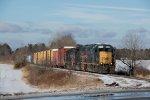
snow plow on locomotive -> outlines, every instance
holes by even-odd
[[[115,48],[112,46],[108,44],[90,44],[88,45],[77,45],[76,47],[68,46],[63,47],[58,49],[51,49],[34,53],[32,56],[32,63],[35,64],[45,65],[51,67],[56,67],[68,69],[73,70],[85,71],[89,72],[102,73],[109,73],[107,74],[115,73]]]

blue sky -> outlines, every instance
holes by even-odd
[[[0,43],[6,42],[10,44],[13,49],[22,46],[26,45],[29,43],[38,43],[43,42],[47,44],[53,37],[57,37],[58,34],[66,34],[70,33],[74,36],[77,43],[85,44],[92,43],[109,43],[117,47],[120,47],[122,38],[126,33],[131,32],[139,34],[144,41],[146,48],[150,48],[150,17],[150,0],[0,0]]]

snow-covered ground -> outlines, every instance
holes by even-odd
[[[150,82],[144,80],[130,79],[131,78],[118,77],[106,75],[100,75],[100,77],[99,77],[104,83],[105,84],[109,85],[113,84],[116,85],[117,83],[118,87],[125,88],[123,87],[130,88],[145,88],[150,87]]]
[[[46,89],[46,90],[35,88],[37,87],[30,86],[30,85],[25,83],[22,78],[23,78],[23,74],[21,70],[17,70],[13,69],[13,65],[4,64],[0,64],[0,94],[4,94],[7,93],[11,94],[18,93],[22,93],[39,92],[43,92],[53,91],[55,90]],[[98,75],[97,79],[98,78],[100,79],[105,83],[103,84],[108,84],[117,83],[118,85],[118,87],[127,87],[131,88],[135,87],[137,88],[146,87],[150,87],[150,82],[149,82],[142,80],[132,79],[120,77],[111,76],[107,75]],[[120,66],[122,66],[121,63]],[[118,64],[119,66],[119,63]]]
[[[120,60],[116,60],[116,66],[115,71],[118,72],[122,71],[125,72],[129,72],[129,67]]]
[[[150,60],[139,60],[141,61],[137,61],[137,64],[140,66],[144,66],[142,67],[146,68],[150,70]]]
[[[120,60],[116,60],[116,67],[115,71],[117,72],[121,71],[125,72],[129,72],[129,67]],[[135,63],[139,66],[141,66],[145,68],[150,70],[150,60],[139,60]]]
[[[116,77],[105,75],[101,75],[100,79],[104,81],[104,84],[110,84],[114,83],[119,84],[119,87],[132,87],[130,88],[135,87],[139,87],[137,88],[146,87],[150,87],[150,82],[145,81],[141,80],[132,79],[120,77]],[[116,60],[116,67],[115,71],[118,72],[127,72],[128,74],[129,70],[129,67],[120,60]],[[150,60],[140,60],[135,63],[138,64],[138,65],[150,70]]]
[[[17,70],[13,69],[13,65],[4,64],[0,64],[0,93],[18,93],[23,92],[21,93],[35,92],[39,91],[39,90],[28,85],[22,80],[23,75],[22,74],[21,70]]]

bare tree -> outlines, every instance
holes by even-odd
[[[2,44],[0,44],[0,60],[3,61],[10,60],[11,59],[10,55],[11,57],[12,51],[12,50],[10,46],[6,43]]]
[[[51,40],[49,43],[49,47],[52,48],[59,48],[65,46],[75,46],[76,45],[76,41],[75,41],[73,36],[70,34],[65,35],[61,34],[58,35],[57,33],[57,36],[52,39]]]
[[[127,65],[130,69],[130,73],[128,74],[133,75],[134,73],[134,69],[136,65],[136,61],[142,58],[143,52],[141,52],[141,51],[143,47],[143,42],[139,35],[135,33],[129,33],[124,36],[122,40],[124,48],[125,48],[124,52],[122,52],[122,57],[124,57],[123,59],[121,59],[123,63]],[[125,60],[124,58],[125,58],[127,59]]]

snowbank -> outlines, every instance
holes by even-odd
[[[104,83],[105,84],[109,84],[107,85],[112,84],[114,84],[112,83],[118,84],[119,87],[123,87],[136,88],[143,88],[150,87],[150,82],[142,80],[133,79],[121,77],[117,77],[106,75],[100,75],[99,79],[101,79]]]
[[[0,93],[20,93],[20,92],[24,93],[35,92],[39,91],[39,90],[30,86],[26,84],[25,83],[22,79],[22,75],[23,77],[21,70],[15,70],[13,69],[13,65],[4,64],[0,64]]]

